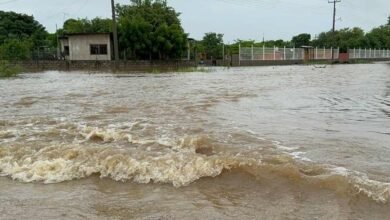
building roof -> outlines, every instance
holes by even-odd
[[[109,32],[94,32],[92,33],[72,33],[64,34],[64,36],[69,36],[84,35],[109,35],[113,33]]]
[[[100,35],[110,35],[111,38],[114,35],[110,32],[91,32],[89,33],[66,33],[61,36],[58,37],[58,39],[62,39],[65,40],[72,36],[83,36]]]

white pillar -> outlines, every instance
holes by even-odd
[[[274,45],[273,56],[273,60],[276,60],[276,47]]]
[[[295,45],[293,48],[293,60],[295,60]]]
[[[284,46],[284,56],[283,57],[285,61],[286,59],[286,46]]]
[[[334,58],[334,54],[333,47],[331,47],[331,58]],[[333,57],[332,55],[333,53]]]
[[[263,62],[265,59],[265,45],[263,43]]]
[[[253,62],[254,58],[254,47],[252,43],[251,50],[251,59]]]
[[[316,46],[315,51],[315,60],[319,59],[318,58],[318,48]]]
[[[326,59],[326,50],[324,46],[323,51],[323,59]]]

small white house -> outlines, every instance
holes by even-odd
[[[112,60],[112,40],[111,33],[75,33],[73,34],[67,34],[59,39],[60,43],[61,57],[66,60],[83,61],[87,61],[96,60],[101,61]]]

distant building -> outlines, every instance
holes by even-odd
[[[60,38],[60,43],[61,55],[62,59],[69,60],[84,60],[82,61],[97,60],[101,61],[108,60],[112,60],[112,38],[110,33],[75,33],[73,34],[67,34]]]

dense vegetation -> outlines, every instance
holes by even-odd
[[[21,67],[20,67],[17,65],[12,65],[5,61],[1,61],[3,62],[0,62],[0,78],[12,77],[15,76],[22,71]]]
[[[5,60],[27,59],[31,57],[32,54],[31,51],[37,48],[45,46],[51,46],[47,44],[48,35],[49,35],[41,24],[35,20],[33,16],[29,16],[24,14],[20,14],[13,12],[6,12],[0,11],[0,59]]]
[[[199,54],[208,59],[222,59],[222,52],[225,48],[225,54],[238,53],[239,45],[246,47],[254,46],[259,47],[297,47],[306,46],[334,48],[340,47],[341,51],[345,51],[350,48],[390,48],[390,15],[388,19],[387,24],[377,27],[366,33],[360,28],[348,28],[320,33],[313,40],[311,34],[303,33],[293,37],[290,41],[278,40],[272,40],[261,42],[253,40],[238,40],[230,45],[224,45],[222,33],[206,33],[201,41],[188,40],[188,35],[184,32],[179,18],[180,14],[167,4],[166,0],[131,0],[129,5],[117,5],[117,12],[120,50],[121,58],[132,59],[156,59],[165,60],[185,57],[189,44],[192,58]],[[57,43],[57,37],[67,33],[81,33],[112,32],[112,24],[111,19],[97,18],[90,20],[86,18],[80,19],[70,19],[64,22],[63,28],[56,33],[48,33],[42,25],[29,15],[0,11],[0,60],[21,60],[32,59],[36,50],[56,51]]]
[[[91,20],[90,21],[86,18],[82,19],[69,19],[64,22],[63,29],[60,29],[59,32],[60,34],[69,33],[107,33],[112,31],[112,23],[111,19],[95,18]]]
[[[117,6],[118,18],[119,40],[120,48],[123,48],[127,57],[139,59],[165,59],[180,58],[187,48],[187,36],[182,27],[179,19],[179,15],[173,8],[168,6],[166,1],[160,0],[132,0],[130,5]]]

